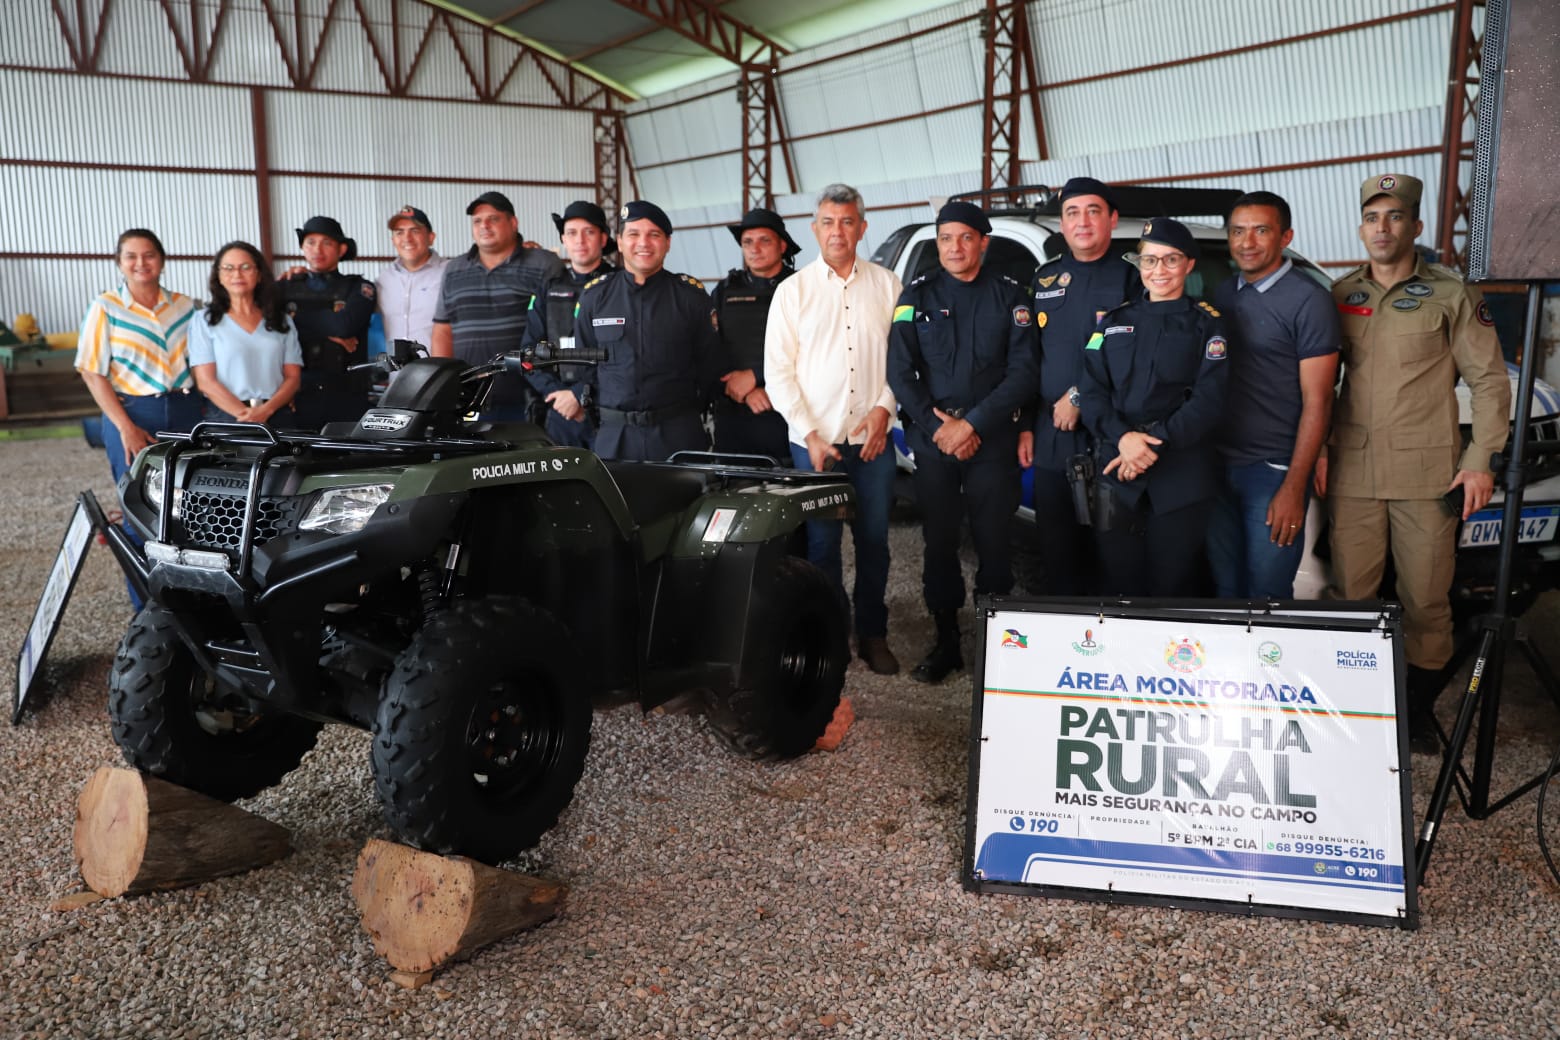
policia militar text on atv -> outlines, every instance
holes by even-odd
[[[319,435],[286,434],[255,424],[205,423],[143,450],[119,486],[124,513],[146,540],[144,550],[112,527],[113,552],[149,598],[123,638],[109,679],[112,731],[128,762],[144,771],[222,799],[244,798],[279,782],[314,744],[323,722],[343,722],[372,732],[372,773],[386,819],[401,841],[497,863],[534,844],[569,802],[586,758],[593,704],[638,700],[647,710],[691,690],[700,694],[713,731],[737,751],[755,758],[794,756],[811,748],[836,710],[848,658],[846,604],[824,575],[792,551],[805,551],[804,520],[848,517],[854,497],[843,477],[775,468],[754,457],[695,456],[664,463],[604,462],[586,450],[555,446],[535,425],[470,422],[500,371],[601,359],[541,344],[476,367],[447,357],[408,360],[384,395],[357,423],[332,424]]]

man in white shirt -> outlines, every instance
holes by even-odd
[[[900,668],[886,641],[888,613],[885,600],[889,563],[888,529],[895,479],[895,458],[888,437],[896,407],[886,374],[889,327],[902,284],[892,272],[855,255],[867,227],[860,193],[845,184],[833,184],[821,191],[812,226],[822,254],[776,288],[766,326],[764,370],[771,404],[787,421],[792,458],[798,468],[820,471],[837,467],[847,473],[856,494],[856,514],[852,522],[855,551],[854,616],[859,656],[878,674],[896,674]],[[841,525],[832,521],[808,521],[809,558],[842,587]]]
[[[439,302],[444,268],[448,260],[431,250],[435,235],[425,211],[408,204],[389,219],[388,224],[397,259],[390,267],[384,269],[377,278],[378,306],[383,324],[387,351],[393,353],[395,340],[405,339],[427,346],[431,346],[433,317]]]

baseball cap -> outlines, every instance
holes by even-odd
[[[483,193],[470,203],[465,211],[468,216],[474,213],[475,209],[484,204],[510,216],[515,216],[515,209],[510,200],[503,194],[497,191],[489,191]]]
[[[1363,208],[1370,200],[1380,195],[1387,195],[1410,207],[1418,205],[1423,194],[1423,182],[1417,178],[1408,175],[1390,173],[1367,178],[1361,185],[1360,204]]]
[[[423,227],[426,231],[432,232],[431,223],[425,212],[415,206],[405,205],[396,213],[391,216],[387,222],[387,228],[392,229],[398,219],[410,219]]]

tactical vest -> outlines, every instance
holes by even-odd
[[[730,364],[736,369],[754,369],[762,367],[767,319],[776,286],[789,272],[784,272],[776,279],[757,282],[741,271],[732,271],[723,283],[724,289],[718,318],[722,339],[731,356]]]
[[[307,278],[283,281],[278,286],[284,297],[288,314],[292,317],[299,336],[304,370],[313,372],[339,374],[347,372],[349,356],[344,348],[328,338],[329,334],[321,331],[321,317],[343,309],[352,296],[360,292],[361,277],[344,275],[331,280],[326,289],[317,290],[309,287]]]

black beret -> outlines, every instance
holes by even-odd
[[[1083,176],[1069,178],[1061,189],[1059,200],[1063,205],[1071,197],[1092,195],[1102,198],[1113,212],[1118,209],[1117,204],[1108,186],[1095,178]]]
[[[939,226],[946,223],[960,223],[968,226],[984,235],[989,235],[991,231],[991,224],[983,210],[975,204],[964,201],[949,201],[939,209],[935,223]]]
[[[666,212],[654,203],[642,200],[636,200],[628,203],[620,209],[620,226],[624,226],[634,221],[644,219],[649,220],[670,237],[673,233],[673,228]]]
[[[726,225],[740,246],[742,234],[745,230],[757,228],[769,230],[776,234],[786,245],[784,256],[790,258],[798,254],[802,249],[788,233],[783,219],[776,212],[763,208],[755,208],[745,213],[740,223]]]
[[[1196,240],[1188,228],[1179,221],[1166,217],[1159,217],[1148,221],[1144,226],[1139,237],[1142,241],[1152,242],[1178,249],[1190,258],[1196,259],[1200,254]]]

